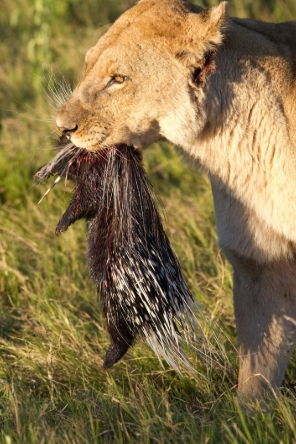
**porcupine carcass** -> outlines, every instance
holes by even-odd
[[[186,284],[178,262],[163,227],[154,199],[153,190],[144,170],[139,153],[131,147],[120,145],[93,152],[75,147],[64,135],[57,146],[59,151],[55,158],[36,173],[35,177],[42,179],[55,175],[64,176],[76,181],[75,189],[66,211],[60,219],[56,228],[57,235],[64,231],[78,219],[85,218],[87,227],[88,259],[91,276],[101,296],[111,342],[104,363],[105,369],[114,365],[126,352],[138,335],[146,340],[160,358],[161,354],[175,369],[179,370],[177,362],[182,361],[189,365],[179,344],[181,337],[179,331],[180,327],[186,335],[191,331],[194,317],[191,310],[192,296]]]

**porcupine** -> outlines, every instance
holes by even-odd
[[[180,326],[186,336],[192,328],[194,316],[190,308],[193,298],[186,284],[178,262],[163,227],[157,207],[153,190],[142,165],[141,157],[135,149],[124,145],[120,145],[93,152],[76,147],[63,135],[58,144],[59,151],[55,158],[36,173],[35,177],[42,179],[58,174],[59,176],[52,186],[63,176],[75,180],[76,186],[68,207],[58,223],[56,230],[57,235],[64,231],[77,220],[82,218],[86,219],[88,247],[88,259],[91,277],[94,281],[103,302],[103,310],[111,340],[104,363],[105,368],[112,367],[126,352],[138,335],[145,339],[158,356],[162,355],[172,367],[179,371],[178,360],[189,365],[179,344],[181,337],[179,331]]]

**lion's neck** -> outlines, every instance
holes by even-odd
[[[295,154],[296,146],[288,119],[284,109],[281,91],[270,78],[270,66],[266,60],[260,66],[251,55],[247,54],[245,59],[240,61],[232,46],[224,49],[228,54],[228,63],[222,52],[218,71],[209,82],[208,91],[204,104],[209,118],[202,131],[193,144],[184,143],[183,148],[195,158],[213,175],[217,177],[228,187],[229,191],[247,207],[260,212],[260,217],[276,231],[296,241],[296,163]],[[232,52],[232,64],[229,63],[229,48]],[[293,186],[286,185],[294,182]]]

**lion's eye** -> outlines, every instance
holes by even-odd
[[[121,75],[115,75],[114,77],[114,81],[118,83],[123,83],[125,81],[126,77]]]
[[[108,86],[111,86],[113,84],[122,84],[127,80],[127,76],[124,76],[122,75],[117,74],[113,76],[110,81]]]

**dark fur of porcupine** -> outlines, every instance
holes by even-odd
[[[88,254],[90,273],[102,298],[103,308],[111,341],[104,363],[105,368],[109,368],[123,356],[138,335],[146,340],[158,356],[162,355],[175,369],[179,370],[176,362],[181,361],[189,365],[179,344],[181,337],[179,331],[180,327],[186,335],[192,327],[193,317],[190,307],[192,296],[187,287],[178,262],[163,227],[153,196],[152,188],[143,168],[140,156],[134,148],[120,145],[93,152],[77,148],[67,138],[61,137],[58,147],[59,151],[55,158],[36,173],[35,177],[44,179],[56,174],[75,180],[76,186],[68,207],[58,223],[56,230],[57,235],[64,231],[78,219],[85,218],[87,226]]]

